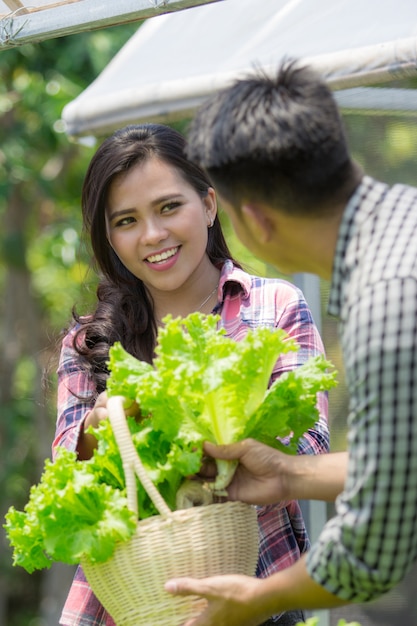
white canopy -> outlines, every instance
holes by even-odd
[[[225,85],[238,76],[262,67],[272,72],[282,57],[301,57],[317,67],[335,90],[395,81],[404,77],[417,76],[417,1],[413,0],[225,0],[214,3],[148,19],[92,84],[63,110],[62,116],[69,135],[102,134],[123,124],[141,120],[168,119],[191,111],[211,92]],[[347,90],[338,94],[341,105],[349,107],[417,109],[417,92],[413,90],[393,93],[393,89]]]

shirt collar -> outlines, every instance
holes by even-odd
[[[221,294],[221,301],[224,301],[226,287],[227,283],[237,283],[241,287],[245,297],[249,297],[251,286],[251,277],[243,270],[235,266],[232,260],[227,259],[222,266],[219,284],[219,290]]]

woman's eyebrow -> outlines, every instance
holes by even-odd
[[[125,208],[127,209],[123,209],[112,211],[108,216],[109,221],[110,221],[121,216],[131,213],[133,209],[129,208]]]
[[[157,206],[165,202],[171,201],[174,199],[181,199],[184,197],[182,193],[176,192],[165,194],[154,199],[150,203],[152,207]],[[130,213],[135,210],[133,207],[131,208],[126,208],[112,211],[108,216],[108,220],[112,220],[116,218]]]
[[[168,201],[175,199],[180,199],[184,197],[181,193],[177,192],[173,192],[168,194],[164,194],[164,195],[154,199],[151,203],[152,207]]]

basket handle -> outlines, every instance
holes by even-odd
[[[158,511],[162,517],[167,518],[172,512],[149,477],[140,459],[132,440],[130,432],[128,427],[124,410],[124,398],[121,396],[112,396],[108,398],[107,406],[110,422],[120,451],[126,483],[127,496],[129,508],[138,514],[138,507],[135,475],[137,475],[142,485]]]

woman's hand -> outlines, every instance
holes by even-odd
[[[84,423],[84,427],[87,428],[90,426],[97,427],[100,421],[108,417],[107,404],[108,397],[106,392],[102,392],[97,398],[93,408],[90,412],[85,419]]]
[[[77,449],[79,460],[88,460],[93,454],[94,449],[97,447],[97,439],[90,433],[84,432],[91,426],[95,428],[99,425],[101,420],[108,418],[108,413],[107,404],[108,398],[107,393],[105,391],[99,394],[93,407],[89,413],[87,413],[81,428]],[[140,411],[139,406],[134,402],[127,401],[126,402],[125,412],[126,416],[131,416],[140,417]]]

